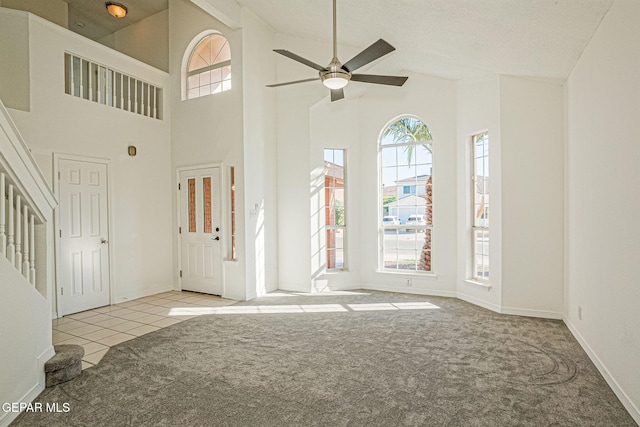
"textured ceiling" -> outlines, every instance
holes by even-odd
[[[64,0],[69,4],[69,29],[84,36],[93,40],[97,40],[147,17],[166,9],[168,6],[168,0],[117,0],[115,2],[125,5],[128,9],[127,15],[123,18],[119,19],[109,15],[106,9],[104,0]]]
[[[454,79],[467,78],[488,72],[561,80],[565,79],[612,4],[612,0],[337,0],[339,44],[363,48],[382,37],[398,49],[379,64],[385,70],[406,70]],[[330,42],[332,33],[332,0],[236,0],[241,4],[252,10],[279,33]],[[330,51],[308,58],[324,65],[330,61]]]

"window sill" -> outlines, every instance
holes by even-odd
[[[376,273],[386,274],[390,275],[407,276],[411,276],[423,278],[438,278],[438,274],[431,272],[420,272],[414,271],[408,272],[388,270],[376,270]]]
[[[487,291],[491,289],[492,287],[492,285],[487,282],[482,282],[470,279],[466,279],[465,282],[466,283],[474,285],[480,287],[485,288]]]
[[[339,269],[327,269],[324,274],[329,275],[339,274],[344,273],[348,273],[349,271],[350,270],[346,268],[343,268]]]

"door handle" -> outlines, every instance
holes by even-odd
[[[213,240],[219,241],[220,239],[220,237],[218,236],[214,237],[212,237],[212,241]]]
[[[107,244],[109,243],[108,240],[107,240],[103,238],[101,240],[101,244]]]

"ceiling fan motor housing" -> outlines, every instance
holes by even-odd
[[[323,84],[330,89],[341,89],[347,85],[351,78],[351,73],[343,69],[341,64],[338,59],[334,57],[330,63],[325,70],[319,72],[320,78]]]

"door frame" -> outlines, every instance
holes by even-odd
[[[73,155],[53,152],[53,177],[54,183],[53,188],[54,194],[60,203],[60,176],[59,160],[68,160],[89,163],[96,163],[105,165],[107,172],[107,221],[108,227],[107,240],[110,242],[108,246],[109,266],[108,270],[109,282],[109,304],[112,304],[114,300],[113,271],[113,248],[112,231],[113,227],[112,208],[112,187],[111,160],[107,158]],[[61,253],[61,241],[59,236],[59,232],[61,223],[60,218],[60,210],[58,205],[54,211],[54,238],[55,254],[54,259],[55,281],[54,285],[55,295],[55,318],[60,318],[63,306],[60,296],[61,271],[59,264],[62,258]]]
[[[178,290],[182,291],[182,279],[179,272],[182,270],[182,236],[179,230],[182,221],[181,214],[181,201],[180,174],[187,171],[218,167],[220,174],[219,180],[220,208],[221,209],[220,216],[222,233],[220,242],[221,246],[220,257],[219,262],[221,286],[222,292],[221,297],[225,297],[226,293],[226,286],[224,266],[224,260],[226,259],[227,247],[226,239],[227,213],[227,199],[225,191],[226,178],[224,172],[224,165],[221,161],[217,163],[211,163],[180,167],[176,168],[176,183],[175,187],[176,195],[176,205],[177,223],[174,231],[177,238],[177,269],[176,274],[178,282]]]

